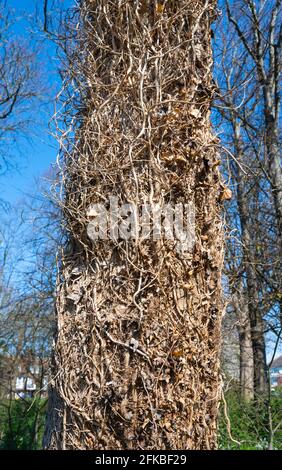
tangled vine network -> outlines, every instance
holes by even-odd
[[[45,449],[211,449],[216,448],[216,419],[221,387],[219,368],[220,329],[222,313],[221,274],[223,255],[221,205],[227,193],[219,175],[218,140],[211,130],[210,111],[214,90],[212,79],[211,24],[216,15],[216,0],[81,0],[69,20],[69,38],[66,48],[68,63],[57,119],[61,148],[59,159],[62,189],[61,204],[68,236],[61,258],[57,292],[57,328],[53,358],[48,417],[44,441]],[[192,251],[180,253],[173,239],[146,237],[126,240],[118,238],[90,240],[86,227],[91,221],[90,205],[101,203],[107,208],[110,196],[116,197],[120,204],[134,204],[138,207],[146,201],[160,206],[193,203],[195,210],[195,241]]]

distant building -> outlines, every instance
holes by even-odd
[[[282,355],[281,355],[274,360],[270,368],[270,376],[271,386],[272,388],[276,388],[277,386],[282,387]]]
[[[48,360],[29,355],[18,357],[8,356],[0,356],[0,390],[2,398],[12,398],[16,399],[23,398],[31,398],[35,396],[43,398],[47,396],[48,378]]]

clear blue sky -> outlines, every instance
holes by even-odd
[[[13,145],[9,150],[13,156],[13,160],[18,168],[1,177],[0,191],[1,189],[1,198],[13,205],[26,194],[30,194],[37,190],[35,182],[38,178],[49,170],[51,165],[56,160],[57,148],[56,142],[50,135],[48,124],[52,115],[55,97],[60,88],[61,83],[58,73],[58,62],[55,47],[50,41],[45,41],[43,47],[43,53],[38,56],[38,64],[43,70],[43,74],[47,80],[48,90],[50,102],[49,106],[41,106],[36,109],[34,115],[34,124],[30,126],[30,131],[31,137],[27,140],[19,139],[17,145]],[[42,0],[8,0],[6,5],[14,9],[17,21],[13,29],[16,36],[28,40],[30,37],[30,31],[37,29],[33,26],[36,22],[35,17],[42,19]],[[39,31],[33,33],[33,41],[41,41],[44,35]],[[62,5],[66,7],[74,3],[72,0],[62,0]]]
[[[51,164],[55,163],[57,151],[57,143],[50,135],[48,124],[51,118],[53,110],[52,102],[60,88],[60,80],[57,69],[58,65],[55,48],[51,42],[46,41],[44,45],[44,52],[45,56],[38,58],[40,65],[48,76],[48,83],[50,103],[49,109],[40,108],[36,113],[36,117],[40,117],[40,124],[34,121],[34,126],[31,126],[30,131],[32,138],[27,142],[19,138],[18,145],[10,149],[18,170],[14,170],[2,177],[0,183],[1,198],[13,205],[26,194],[32,194],[36,189],[35,181],[50,170]],[[42,22],[43,4],[43,0],[7,0],[7,5],[15,10],[18,20],[14,28],[15,34],[20,37],[29,38],[32,23],[36,23],[35,18],[35,14]],[[64,9],[75,4],[75,0],[58,0]],[[34,39],[41,40],[43,35],[39,32],[34,35]],[[219,0],[219,7],[222,2]]]

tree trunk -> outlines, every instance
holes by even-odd
[[[265,349],[264,326],[263,318],[260,309],[260,305],[256,274],[254,267],[255,265],[253,257],[252,237],[250,231],[250,224],[248,206],[244,189],[243,174],[238,166],[237,173],[237,184],[238,206],[242,235],[242,241],[244,265],[246,276],[246,284],[248,308],[248,313],[250,324],[253,354],[254,368],[254,392],[257,397],[266,395],[268,389],[266,356]],[[236,154],[241,160],[238,130],[237,128],[237,147]]]
[[[69,58],[69,73],[76,88],[71,105],[67,102],[66,121],[70,120],[70,111],[75,117],[76,128],[68,134],[74,141],[64,142],[64,211],[69,237],[62,259],[57,298],[57,326],[44,448],[50,449],[212,449],[216,447],[216,420],[221,388],[219,369],[220,330],[222,313],[221,276],[223,256],[223,240],[220,206],[226,195],[218,170],[217,139],[211,134],[210,109],[213,92],[211,72],[212,64],[210,24],[215,15],[215,1],[187,0],[159,2],[133,2],[81,1],[79,23],[76,32],[76,48]],[[163,219],[156,214],[171,207],[175,219],[183,204],[189,205],[191,220],[195,217],[195,237],[192,224],[182,238],[176,225],[166,237],[160,228]],[[145,203],[146,215],[139,227],[146,232],[136,231],[136,222]],[[131,225],[121,227],[130,212]],[[103,227],[97,239],[97,219]],[[99,220],[97,204],[103,205]],[[155,223],[154,232],[145,231]]]
[[[281,293],[282,284],[281,267],[282,245],[282,177],[281,154],[281,145],[279,139],[279,106],[278,108],[276,118],[273,108],[271,112],[265,103],[265,115],[266,137],[267,160],[268,166],[268,172],[271,182],[274,206],[277,224],[278,234],[277,246],[278,248],[277,256],[278,276],[278,286],[277,291]],[[282,302],[279,298],[280,319],[280,323],[282,327]]]
[[[254,398],[254,362],[252,346],[252,340],[250,322],[248,308],[248,303],[242,291],[241,293],[241,297],[233,301],[238,320],[239,345],[240,349],[240,393],[242,400],[248,402]]]
[[[280,243],[281,245],[282,233],[282,179],[281,156],[281,146],[279,142],[279,130],[277,129],[277,125],[275,125],[275,120],[268,116],[266,119],[266,144],[268,157],[268,161],[269,173],[271,180],[272,184],[274,205],[276,215],[278,230],[278,234]]]
[[[242,400],[247,402],[251,401],[254,397],[254,379],[253,381],[254,374],[253,357],[251,336],[250,327],[249,329],[246,324],[244,329],[240,328],[239,338],[240,346],[240,388],[241,396]]]
[[[265,332],[265,328],[260,307],[257,282],[256,275],[252,266],[251,249],[247,253],[246,268],[246,277],[248,301],[248,307],[250,323],[251,333],[254,364],[254,387],[255,395],[257,398],[266,396],[268,390],[267,373],[267,368],[265,346],[265,340],[264,336]],[[245,225],[243,240],[249,239],[249,235],[247,227]]]

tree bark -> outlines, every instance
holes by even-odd
[[[240,351],[240,394],[243,401],[248,402],[254,398],[254,362],[252,346],[252,342],[251,329],[248,308],[248,303],[242,291],[241,292],[241,297],[233,301],[234,307],[237,314],[238,322],[239,343]]]
[[[264,328],[264,324],[260,308],[259,295],[257,283],[256,273],[254,269],[254,262],[252,254],[252,238],[250,233],[248,207],[243,186],[243,180],[240,168],[238,168],[237,181],[238,208],[242,233],[242,243],[243,249],[244,267],[246,275],[247,303],[248,313],[250,324],[250,330],[252,342],[254,369],[254,392],[257,397],[266,395],[268,390],[267,373],[267,368],[265,348]]]
[[[252,263],[250,240],[250,236],[242,203],[242,200],[239,205],[240,205],[242,233],[242,240],[245,246],[245,262],[246,278],[248,302],[248,306],[252,344],[254,363],[254,389],[256,397],[266,396],[268,388],[267,377],[267,369],[264,332],[265,328],[259,305],[259,297],[256,276]]]
[[[266,115],[265,119],[266,121],[266,143],[268,158],[268,165],[270,178],[272,183],[273,197],[278,229],[278,233],[280,244],[282,239],[282,177],[281,154],[281,146],[279,142],[279,131],[278,126],[275,119],[268,110],[265,111]]]
[[[211,22],[215,15],[216,1],[188,0],[158,2],[81,1],[75,49],[69,64],[69,73],[76,85],[73,105],[76,109],[74,141],[64,143],[64,197],[63,205],[68,234],[68,244],[62,258],[57,297],[57,326],[44,448],[51,449],[212,449],[216,447],[217,414],[221,388],[219,368],[220,331],[222,312],[221,275],[223,256],[223,238],[220,214],[226,191],[220,180],[218,168],[217,140],[211,132],[210,109],[213,93],[212,79]],[[87,237],[87,225],[94,211],[87,212],[91,204],[104,204],[108,210],[110,196],[116,196],[119,205],[133,203],[138,209],[145,201],[163,208],[167,205],[193,204],[195,214],[195,238],[190,249],[186,251],[175,233],[172,238],[146,236],[125,239],[115,233],[94,241]],[[65,119],[69,119],[69,101]]]

